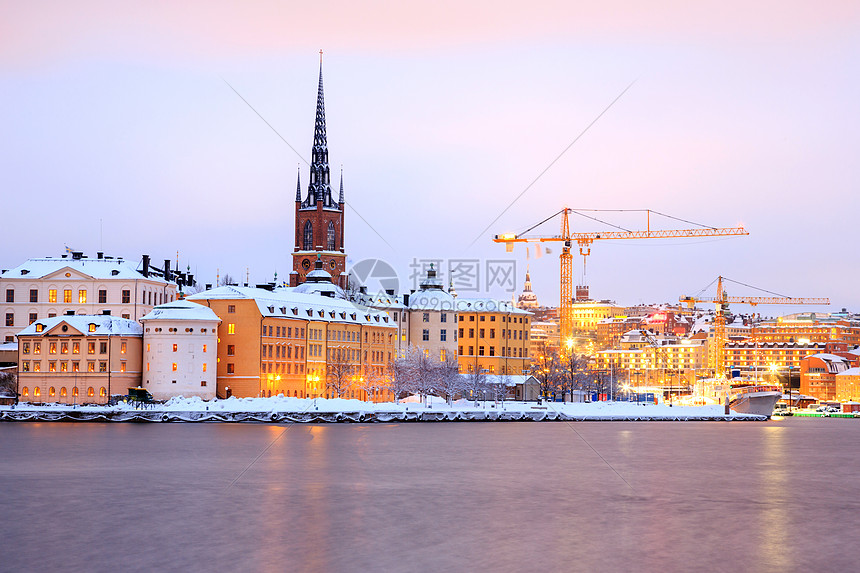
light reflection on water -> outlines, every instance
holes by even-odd
[[[857,544],[858,486],[860,423],[853,420],[790,418],[763,423],[461,423],[376,425],[126,424],[0,424],[0,507],[3,512],[1,570],[91,571],[139,570],[356,571],[498,570],[783,571],[821,567],[821,551],[828,551],[827,568],[853,570],[850,552],[836,550]]]

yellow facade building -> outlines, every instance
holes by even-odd
[[[462,373],[477,372],[484,372],[488,374],[517,375],[527,373],[530,362],[530,348],[531,314],[527,311],[515,307],[512,303],[490,299],[465,299],[456,299],[458,334],[457,338],[459,367]]]
[[[249,397],[282,395],[296,397],[340,397],[372,400],[390,398],[381,381],[374,385],[370,381],[382,379],[388,364],[395,358],[395,328],[387,314],[353,304],[343,299],[293,291],[288,288],[271,291],[253,288],[225,286],[191,296],[186,299],[210,307],[222,321],[218,327],[217,396],[221,398],[232,396]]]

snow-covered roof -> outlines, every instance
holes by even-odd
[[[459,312],[497,312],[524,315],[531,315],[532,313],[526,310],[518,308],[509,301],[505,301],[489,298],[456,298],[456,310]]]
[[[385,313],[341,299],[306,293],[299,293],[292,289],[279,289],[274,292],[258,288],[231,286],[223,286],[189,296],[186,300],[196,301],[213,300],[229,300],[250,299],[255,301],[261,314],[266,316],[330,322],[346,322],[396,328]]]
[[[405,309],[406,307],[397,295],[393,295],[383,292],[373,294],[367,293],[361,293],[357,294],[355,299],[357,303],[361,305],[379,309],[393,310],[400,309]]]
[[[860,376],[860,368],[856,367],[852,367],[837,374],[839,376]]]
[[[432,310],[453,311],[455,307],[455,297],[449,293],[440,288],[429,288],[419,290],[414,292],[409,295],[409,308],[415,310]]]
[[[145,278],[152,281],[166,283],[163,279],[154,276],[144,277],[137,266],[121,259],[91,259],[87,258],[75,259],[67,258],[47,257],[45,258],[32,258],[12,269],[8,270],[1,275],[4,279],[32,278],[37,279],[48,277],[65,269],[69,269],[96,279],[140,279]]]
[[[305,282],[294,287],[283,287],[275,290],[275,292],[291,290],[296,293],[309,294],[316,294],[329,293],[326,296],[333,298],[347,299],[346,295],[343,289],[339,286],[331,282],[331,275],[327,274],[327,280],[321,281],[311,281]],[[319,271],[312,271],[308,275],[309,278],[312,273]]]
[[[6,342],[4,343],[0,343],[0,352],[7,351],[17,351],[18,347],[17,342]]]
[[[53,333],[56,327],[68,326],[86,336],[134,336],[142,334],[142,326],[134,320],[119,318],[107,315],[67,315],[62,316],[40,319],[31,324],[16,335],[20,336],[42,336]],[[94,330],[90,331],[90,325],[95,325]],[[41,326],[41,332],[37,329]]]
[[[142,322],[153,320],[178,320],[201,321],[215,321],[220,322],[219,317],[209,307],[185,300],[178,300],[153,307],[155,308],[139,320]]]

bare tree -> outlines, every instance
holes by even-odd
[[[496,377],[494,382],[491,386],[491,392],[495,402],[504,402],[508,395],[509,387],[512,378],[506,373]]]
[[[465,386],[463,377],[459,372],[459,367],[458,360],[454,357],[448,356],[445,361],[439,365],[439,372],[437,378],[437,392],[444,397],[450,405],[455,398],[463,392]]]
[[[410,361],[404,357],[400,357],[390,362],[386,370],[385,388],[393,394],[396,404],[408,391],[412,382],[414,368]]]
[[[326,388],[339,398],[343,397],[349,390],[352,384],[354,375],[356,371],[356,364],[349,357],[347,349],[335,348],[329,348],[329,354],[327,365]]]
[[[559,367],[559,357],[554,351],[544,353],[535,358],[532,374],[539,383],[540,396],[544,399],[548,399],[557,391],[560,376]]]
[[[578,354],[571,352],[562,356],[560,360],[560,388],[563,395],[562,399],[566,401],[569,395],[571,402],[576,391],[587,391],[591,389],[590,386],[593,378],[591,373],[588,368],[588,357],[583,354]]]
[[[0,395],[11,396],[15,396],[17,391],[17,378],[13,368],[8,371],[0,370]]]
[[[387,383],[386,374],[377,372],[372,369],[359,377],[358,384],[358,388],[365,392],[366,396],[369,401],[373,401],[375,396],[383,390],[387,389]]]
[[[487,389],[487,384],[485,371],[477,367],[475,370],[467,373],[464,378],[464,393],[468,393],[469,397],[474,400],[474,401],[477,406],[478,396],[483,395]]]
[[[218,283],[218,286],[224,286],[228,285],[235,284],[235,280],[232,276],[227,273],[225,273],[221,278]]]

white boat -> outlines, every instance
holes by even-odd
[[[766,385],[750,383],[746,384],[735,384],[730,387],[729,398],[729,407],[736,412],[741,413],[761,415],[769,417],[773,414],[773,411],[776,404],[783,396],[781,387],[773,385]]]

